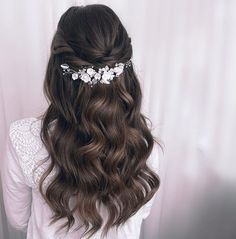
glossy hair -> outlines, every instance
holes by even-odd
[[[103,219],[96,205],[103,204],[108,211],[108,219],[103,230],[103,237],[113,225],[117,228],[124,223],[152,198],[159,187],[160,181],[159,176],[147,166],[146,162],[151,153],[155,142],[161,146],[148,127],[147,120],[151,121],[140,112],[142,99],[142,95],[139,81],[132,65],[124,70],[123,74],[116,78],[109,84],[98,83],[92,87],[80,80],[73,81],[69,75],[62,75],[61,63],[66,63],[75,69],[83,65],[87,66],[92,64],[98,67],[107,65],[113,67],[116,62],[125,62],[132,58],[132,49],[131,40],[117,15],[107,6],[100,4],[94,4],[80,7],[76,6],[70,7],[60,18],[51,46],[51,53],[47,67],[44,83],[44,93],[49,103],[49,107],[42,116],[42,127],[40,135],[51,159],[50,166],[40,179],[40,192],[54,213],[53,219],[50,224],[62,218],[66,218],[67,222],[60,229],[64,227],[71,228],[75,222],[73,212],[77,214],[83,224],[79,228],[85,226],[85,235],[92,235],[103,226]],[[58,173],[44,193],[41,184],[54,168],[59,168]],[[72,210],[69,206],[69,200],[72,195],[76,195],[76,205]],[[49,132],[50,124],[55,121],[55,127]]]

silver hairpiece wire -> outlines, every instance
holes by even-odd
[[[70,67],[67,63],[61,64],[61,68],[63,69],[63,75],[68,74],[72,74],[72,79],[75,80],[80,79],[86,83],[87,83],[92,87],[99,82],[103,84],[110,84],[111,81],[116,77],[123,73],[125,67],[130,67],[132,63],[131,59],[125,63],[116,63],[114,68],[113,66],[113,68],[106,65],[106,66],[102,68],[98,68],[98,70],[95,70],[93,65],[87,68],[85,67],[77,71],[76,71],[70,68]]]

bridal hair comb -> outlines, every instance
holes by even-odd
[[[86,83],[88,83],[91,87],[99,82],[105,84],[110,84],[110,80],[111,81],[116,77],[123,73],[124,68],[127,67],[131,66],[132,62],[130,60],[125,63],[117,63],[116,62],[115,67],[111,68],[110,67],[106,65],[106,66],[97,70],[93,69],[96,67],[92,66],[91,66],[87,68],[83,67],[83,68],[76,71],[70,68],[70,67],[67,63],[61,64],[61,68],[63,69],[63,75],[68,74],[72,74],[71,78],[74,80],[80,79]]]

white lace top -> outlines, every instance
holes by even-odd
[[[58,221],[50,226],[48,224],[52,215],[53,215],[51,210],[43,199],[38,189],[38,183],[41,175],[47,168],[49,161],[44,162],[40,167],[36,167],[41,160],[45,158],[48,154],[40,138],[41,120],[32,117],[17,120],[11,123],[9,129],[5,146],[4,156],[2,161],[1,172],[3,196],[4,203],[6,214],[10,224],[17,229],[27,232],[27,239],[76,239],[82,238],[83,228],[78,231],[73,232],[73,229],[79,225],[75,223],[68,233],[61,232],[56,234],[57,226],[64,224],[66,219]],[[146,218],[149,214],[156,195],[145,205],[120,228],[115,233],[115,229],[110,230],[106,239],[139,239],[142,220]],[[158,173],[159,169],[158,150],[156,144],[147,162],[150,167]],[[101,231],[99,231],[90,239],[101,239]],[[45,180],[46,185],[55,174],[54,170]],[[105,210],[101,209],[101,214],[106,218]]]

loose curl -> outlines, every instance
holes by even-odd
[[[108,66],[113,67],[115,62],[125,62],[132,58],[132,49],[131,40],[117,15],[107,6],[99,4],[94,4],[81,7],[70,7],[61,17],[51,44],[51,53],[48,63],[44,83],[44,93],[50,105],[42,116],[42,127],[40,136],[49,154],[47,160],[50,156],[50,165],[43,175],[40,180],[40,192],[54,213],[51,224],[62,218],[66,218],[67,222],[60,229],[67,227],[68,231],[75,222],[73,212],[77,214],[82,223],[80,227],[85,226],[84,236],[90,233],[90,237],[103,226],[103,220],[96,205],[103,204],[108,212],[108,219],[103,230],[103,236],[107,235],[108,231],[111,227],[118,227],[123,224],[145,204],[150,200],[158,189],[160,184],[159,176],[147,166],[146,162],[151,153],[155,141],[160,147],[161,145],[152,134],[147,123],[148,118],[140,112],[142,97],[140,85],[132,65],[124,70],[122,74],[108,85],[98,83],[92,88],[80,80],[74,81],[67,76],[62,75],[60,65],[65,62],[74,68],[84,65]],[[54,168],[58,168],[58,173],[44,193],[42,183]],[[76,204],[72,210],[69,206],[69,200],[72,196],[76,196]],[[50,128],[51,122],[54,122],[54,128]]]

